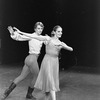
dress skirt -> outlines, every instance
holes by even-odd
[[[43,91],[44,92],[50,92],[51,90],[56,91],[60,91],[59,86],[59,61],[57,56],[54,56],[47,54],[46,53],[41,64],[40,72],[39,73],[34,87]]]

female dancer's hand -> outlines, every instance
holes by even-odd
[[[12,27],[10,26],[9,25],[7,29],[9,30],[9,31],[11,35],[14,35],[14,31]]]

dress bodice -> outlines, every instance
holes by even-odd
[[[62,43],[58,40],[57,41],[53,39],[51,39],[46,46],[46,53],[49,54],[54,55],[58,55],[61,48],[60,44]]]

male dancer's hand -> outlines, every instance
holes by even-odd
[[[15,27],[13,27],[14,30],[20,33],[20,30]]]
[[[23,35],[22,33],[24,32],[22,32],[18,29],[15,27],[13,27],[14,30],[20,34]]]

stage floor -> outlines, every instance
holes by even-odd
[[[60,89],[62,89],[58,92],[57,93],[57,100],[100,100],[100,74],[92,73],[82,72],[78,70],[79,71],[73,71],[73,68],[69,70],[60,70]],[[4,91],[11,83],[20,73],[22,68],[20,64],[19,65],[15,64],[16,65],[0,65],[0,98],[1,96]],[[17,86],[13,91],[8,97],[6,100],[28,100],[25,98],[29,82],[30,81],[32,77],[31,78],[31,74],[29,74],[29,76],[27,78],[17,85]],[[40,92],[42,91],[36,90],[32,93],[38,98],[35,100],[45,100],[45,97],[43,93]]]

